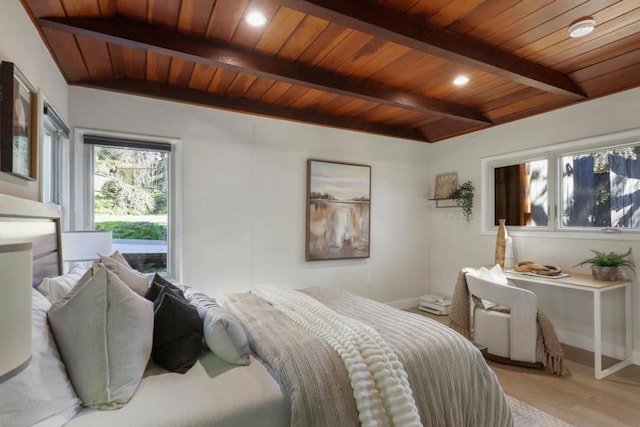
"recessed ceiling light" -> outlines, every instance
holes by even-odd
[[[466,84],[469,82],[469,78],[465,75],[461,75],[459,76],[458,76],[453,80],[453,84],[457,86],[461,86]]]
[[[265,15],[260,12],[256,11],[252,11],[245,16],[245,21],[250,25],[256,27],[260,27],[265,25],[267,20],[265,16]]]
[[[570,37],[574,38],[581,37],[585,36],[593,31],[595,27],[596,21],[592,19],[583,19],[572,23],[568,30]]]

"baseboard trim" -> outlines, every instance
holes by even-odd
[[[565,330],[558,329],[556,332],[560,342],[567,344],[571,346],[586,350],[593,352],[595,348],[593,339],[594,338],[576,334]],[[606,341],[602,341],[602,354],[619,360],[624,360],[625,352],[624,346]],[[632,352],[632,362],[637,365],[639,352]]]

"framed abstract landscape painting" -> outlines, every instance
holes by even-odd
[[[309,159],[307,163],[307,213],[306,236],[306,261],[364,258],[368,258],[370,251],[370,218],[371,166]]]

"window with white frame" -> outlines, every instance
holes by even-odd
[[[63,175],[64,165],[68,163],[63,161],[64,143],[69,139],[69,129],[65,123],[50,105],[45,102],[43,118],[42,170],[42,198],[44,202],[62,205],[64,188],[63,181]]]
[[[88,228],[99,230],[110,230],[113,234],[113,248],[119,250],[133,267],[144,273],[164,273],[173,277],[177,276],[174,259],[175,252],[171,237],[174,223],[172,203],[174,188],[171,178],[174,166],[172,155],[172,147],[171,143],[132,139],[109,136],[84,134],[83,138],[85,153],[87,192],[85,196],[85,222]]]
[[[640,230],[640,142],[628,145],[560,154],[560,225],[564,227],[609,228]]]
[[[483,230],[488,231],[497,225],[498,219],[503,218],[516,230],[577,231],[640,231],[640,130],[635,130],[570,142],[482,160],[483,179],[482,210]]]

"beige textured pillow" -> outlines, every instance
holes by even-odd
[[[131,266],[126,259],[119,251],[120,250],[115,250],[110,256],[110,257],[124,265],[128,267],[128,268],[132,268]]]
[[[113,273],[104,268],[97,266],[91,279],[77,286],[63,299],[52,305],[48,314],[49,322],[71,382],[84,405],[100,409],[116,409],[129,401],[138,387],[151,353],[153,332],[153,304],[136,294]]]
[[[106,256],[101,256],[100,259],[103,265],[117,276],[135,292],[139,295],[144,297],[147,291],[149,284],[149,279],[143,274],[119,262],[113,258]]]

